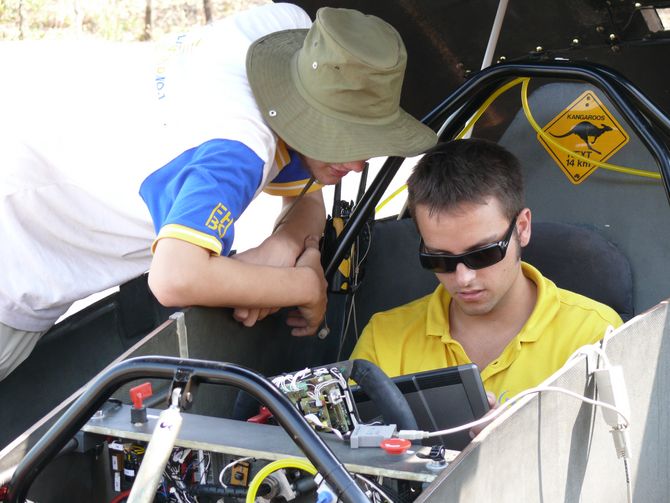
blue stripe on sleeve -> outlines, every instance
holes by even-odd
[[[264,163],[251,149],[241,142],[229,140],[215,139],[188,150],[146,178],[140,188],[140,194],[149,208],[157,235],[165,225],[176,224],[213,236],[222,243],[222,255],[228,255],[234,239],[234,224],[251,201],[262,179]]]

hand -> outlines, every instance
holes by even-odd
[[[264,240],[258,247],[253,248],[232,256],[233,259],[248,263],[274,266],[281,267],[292,267],[296,265],[297,257],[291,247],[282,242],[277,236],[273,235]],[[251,327],[258,321],[262,320],[269,315],[278,311],[280,307],[266,307],[264,308],[235,308],[233,312],[233,317],[247,327]]]
[[[495,394],[491,392],[487,391],[486,393],[489,406],[490,410],[482,417],[490,416],[499,405],[496,398]],[[469,434],[471,439],[473,439],[491,422],[486,422],[470,429]]]
[[[234,308],[233,314],[233,318],[247,327],[251,327],[258,321],[262,320],[271,314],[276,312],[281,308],[276,307],[272,308]]]
[[[321,264],[318,238],[314,236],[309,236],[305,241],[305,249],[296,262],[296,267],[306,267],[313,270],[316,278],[315,285],[317,285],[310,302],[289,313],[287,320],[287,324],[292,327],[291,334],[294,336],[301,336],[314,335],[319,327],[325,314],[327,299],[327,284]]]

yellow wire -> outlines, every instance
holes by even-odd
[[[468,122],[462,131],[457,135],[456,139],[461,139],[474,125],[485,112],[492,103],[502,94],[511,88],[519,84],[523,83],[524,80],[529,80],[521,77],[509,82],[494,92],[482,105]]]
[[[284,458],[270,463],[262,468],[254,477],[250,483],[246,498],[246,503],[255,503],[256,495],[261,484],[266,477],[277,470],[289,468],[298,469],[306,472],[314,476],[318,473],[316,469],[310,462],[296,458]]]
[[[519,77],[507,83],[495,91],[479,108],[456,137],[456,139],[461,139],[476,123],[486,111],[491,104],[502,94],[511,88],[519,84],[522,84],[521,95],[522,105],[526,118],[533,129],[547,142],[553,146],[579,160],[581,160],[601,168],[631,175],[655,179],[661,179],[661,175],[655,172],[620,166],[590,159],[576,153],[560,144],[543,131],[537,123],[532,115],[528,102],[528,84],[531,78],[525,77]],[[393,199],[407,188],[406,183],[385,199],[374,209],[376,214]]]
[[[407,188],[407,187],[406,183],[396,190],[376,207],[375,209],[375,213],[377,213],[388,203],[395,197]]]
[[[575,158],[597,166],[601,168],[632,175],[656,179],[662,178],[659,173],[643,170],[615,165],[590,159],[578,154],[558,143],[540,128],[532,115],[528,102],[528,83],[531,78],[523,78],[521,96],[523,109],[527,119],[531,126],[543,139],[554,147]]]
[[[511,88],[523,82],[523,78],[518,78],[509,82],[495,91],[480,107],[457,136],[456,138],[461,139],[474,125],[485,112],[492,103],[502,94]],[[407,184],[404,184],[380,203],[379,203],[375,209],[376,214],[393,199],[407,188]]]

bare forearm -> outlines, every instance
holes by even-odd
[[[305,195],[297,201],[281,224],[277,228],[274,233],[273,237],[282,239],[293,244],[302,247],[302,244],[307,236],[315,236],[320,237],[323,232],[326,220],[326,216],[323,198],[321,191],[317,191]],[[293,202],[294,198],[285,198],[284,203],[285,207],[289,205]],[[299,249],[298,254],[303,251]]]
[[[303,305],[310,302],[320,286],[320,279],[312,269],[305,267],[275,267],[245,263],[231,258],[211,256],[208,251],[188,243],[172,239],[162,239],[157,245],[149,276],[149,284],[154,294],[162,304],[172,306],[182,306],[195,305],[257,308],[267,306],[286,307]]]

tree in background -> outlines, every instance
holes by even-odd
[[[211,1],[209,0],[203,0],[203,9],[205,17],[205,22],[208,23],[212,21],[212,16]]]
[[[152,24],[152,15],[151,0],[146,0],[144,22],[144,32],[140,40],[151,40]]]
[[[270,3],[271,0],[116,0],[112,2],[108,0],[0,0],[0,40],[17,40],[90,36],[118,41],[150,40],[167,33],[183,31],[194,25],[208,23],[234,12],[255,5]]]

